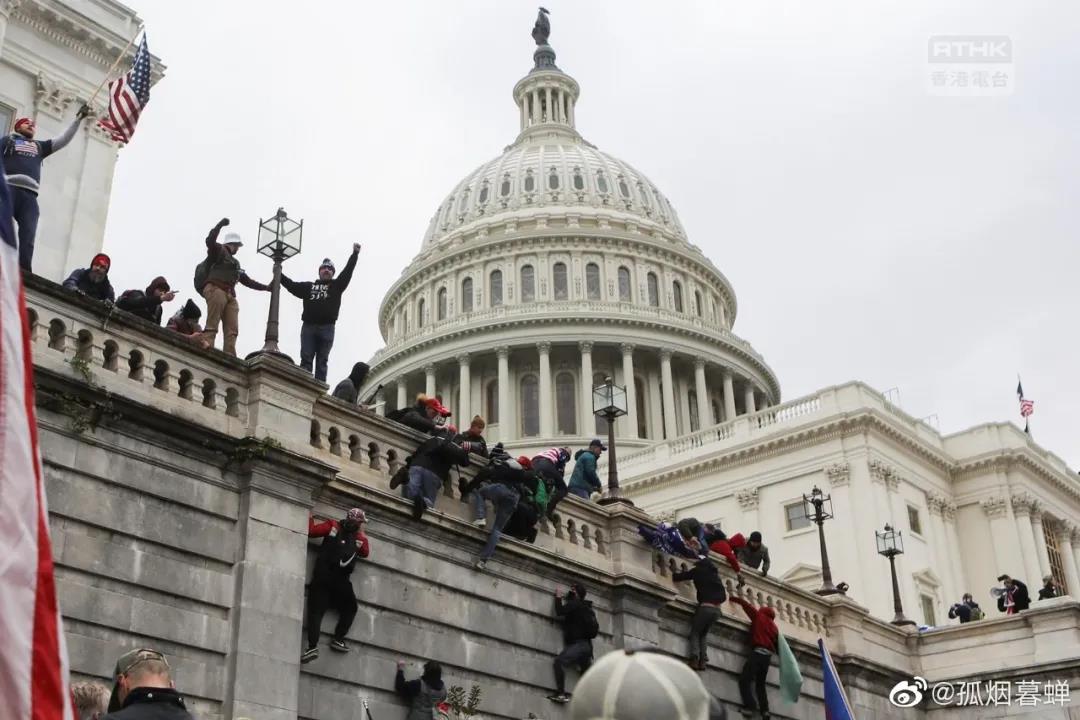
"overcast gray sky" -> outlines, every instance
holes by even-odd
[[[1031,426],[1037,440],[1076,466],[1080,455],[1074,424],[1080,399],[1075,316],[1080,297],[1078,227],[1080,4],[978,0],[878,2],[575,2],[548,0],[559,66],[580,81],[577,127],[588,140],[639,168],[671,199],[691,237],[734,284],[740,305],[735,331],[762,352],[779,376],[785,401],[852,378],[899,392],[901,406],[915,417],[936,414],[945,433],[986,421],[1017,420],[1016,373],[1037,405]],[[375,319],[381,296],[415,254],[432,212],[461,177],[514,141],[518,118],[510,90],[531,67],[534,1],[359,3],[191,0],[182,3],[127,0],[146,20],[150,49],[168,65],[132,142],[119,156],[106,240],[118,292],[163,272],[182,293],[167,314],[193,293],[190,279],[208,229],[223,215],[248,239],[279,204],[305,221],[305,248],[285,269],[294,278],[312,277],[326,254],[342,265],[354,240],[365,246],[345,301],[330,366],[332,384],[383,345]],[[927,40],[937,34],[1007,34],[1014,43],[1014,93],[1003,97],[937,97],[928,92]],[[261,347],[268,296],[241,288],[241,354]],[[298,357],[300,301],[284,295],[282,349]],[[255,279],[269,280],[270,261],[255,254],[253,242],[241,251],[244,266]]]

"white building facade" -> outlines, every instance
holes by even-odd
[[[16,118],[26,116],[36,119],[38,139],[57,137],[71,122],[79,106],[90,98],[110,67],[138,31],[142,23],[130,8],[111,0],[0,0],[0,132],[10,133]],[[114,168],[118,158],[118,145],[92,121],[86,121],[68,146],[45,160],[39,199],[41,214],[35,245],[34,273],[59,282],[74,268],[87,266],[91,257],[102,249]],[[107,87],[96,97],[92,111],[98,117],[107,113]],[[161,77],[161,66],[155,62],[154,79]],[[124,71],[131,66],[127,59],[119,67]]]
[[[905,614],[919,624],[945,624],[949,606],[971,591],[991,616],[997,613],[988,591],[1002,572],[1027,582],[1033,598],[1047,573],[1074,594],[1080,594],[1080,485],[1074,472],[1010,424],[990,424],[946,436],[907,415],[860,382],[832,388],[781,405],[779,381],[759,353],[733,332],[738,307],[731,282],[689,240],[671,204],[643,174],[584,140],[575,128],[576,81],[557,68],[552,48],[542,44],[534,55],[535,67],[513,88],[521,132],[503,154],[475,169],[454,187],[432,218],[420,252],[386,294],[378,318],[386,346],[372,358],[366,394],[376,390],[382,409],[407,406],[419,392],[441,396],[462,423],[476,413],[488,419],[487,436],[523,453],[554,445],[581,446],[607,430],[592,414],[591,389],[609,376],[628,389],[628,414],[616,424],[623,493],[656,516],[718,522],[728,533],[761,530],[772,553],[772,575],[812,591],[822,583],[817,528],[804,517],[802,497],[816,485],[831,496],[835,517],[824,526],[834,582],[848,582],[851,596],[881,618],[894,616],[889,562],[876,553],[875,533],[888,523],[903,533],[905,553],[896,559]]]

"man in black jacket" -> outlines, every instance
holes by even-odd
[[[726,592],[715,564],[707,557],[702,557],[693,567],[685,571],[673,574],[672,578],[674,582],[693,581],[699,606],[692,620],[688,639],[689,643],[688,663],[693,669],[702,670],[707,668],[708,657],[707,652],[709,630],[721,615],[721,606],[726,598]]]
[[[98,253],[93,258],[89,268],[75,269],[63,283],[63,287],[97,300],[111,302],[115,299],[114,290],[108,278],[108,274],[111,267],[111,259],[105,253]]]
[[[1044,586],[1039,589],[1038,596],[1038,600],[1044,600],[1062,596],[1061,588],[1057,586],[1052,575],[1048,574],[1043,577]]]
[[[997,602],[999,611],[1009,614],[1014,614],[1029,609],[1030,605],[1030,598],[1026,584],[1003,573],[997,580],[1003,582],[1005,591],[998,597]]]
[[[342,295],[350,283],[361,245],[354,242],[352,252],[340,276],[335,278],[335,266],[329,258],[324,259],[318,270],[319,279],[313,282],[296,282],[282,274],[281,283],[292,295],[303,300],[301,337],[300,366],[311,373],[313,363],[315,379],[326,382],[328,358],[334,342],[336,321],[339,315]]]
[[[565,690],[565,667],[576,666],[582,674],[588,669],[592,662],[593,654],[592,640],[596,635],[595,616],[591,601],[585,600],[587,593],[586,588],[580,584],[573,584],[564,598],[557,587],[555,593],[555,614],[563,622],[564,650],[554,659],[554,671],[556,686],[556,693],[548,696],[549,700],[562,704],[569,702],[571,697]]]
[[[332,396],[341,399],[353,404],[357,404],[359,391],[369,371],[369,365],[363,362],[356,362],[353,367],[348,378],[341,381],[335,388]]]
[[[118,660],[114,673],[115,683],[109,704],[109,714],[105,715],[105,720],[195,720],[187,711],[183,699],[175,689],[170,674],[170,667],[164,655],[156,650],[141,648],[127,652]]]
[[[123,292],[116,302],[118,308],[142,318],[157,325],[161,325],[162,311],[162,303],[174,300],[175,292],[171,290],[168,282],[163,276],[157,276],[145,290],[133,289]]]
[[[413,455],[409,466],[407,483],[403,489],[403,495],[413,501],[413,517],[419,521],[425,511],[435,506],[439,491],[449,479],[450,470],[454,466],[467,466],[470,462],[468,453],[450,439],[456,434],[456,429],[451,425],[435,430],[434,435],[423,443]]]
[[[355,617],[358,607],[350,576],[358,559],[366,559],[370,552],[370,542],[362,529],[367,517],[361,508],[351,508],[342,521],[330,520],[316,523],[313,517],[309,517],[309,537],[322,537],[308,594],[307,631],[307,648],[301,656],[301,663],[307,663],[319,657],[318,642],[323,616],[329,607],[337,608],[339,616],[330,648],[339,652],[348,652],[345,636]]]

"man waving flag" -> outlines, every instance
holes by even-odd
[[[133,135],[138,121],[150,98],[151,72],[151,61],[145,31],[130,72],[109,84],[110,95],[108,117],[99,121],[99,125],[109,132],[114,141],[127,144]]]
[[[69,720],[74,717],[70,703],[67,657],[57,599],[34,405],[33,370],[24,296],[13,225],[11,195],[0,167],[0,609],[0,716],[17,720]]]
[[[1025,433],[1030,434],[1029,423],[1028,419],[1033,413],[1034,401],[1025,398],[1021,382],[1018,375],[1018,380],[1017,393],[1020,406],[1020,415],[1025,419],[1025,425],[1024,429]]]

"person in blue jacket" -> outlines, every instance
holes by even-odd
[[[575,455],[575,464],[568,487],[570,493],[587,500],[593,492],[598,492],[602,490],[602,485],[597,470],[597,460],[607,448],[600,439],[593,439],[587,449],[579,450]]]

